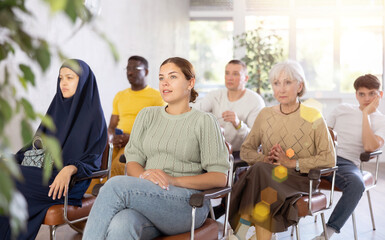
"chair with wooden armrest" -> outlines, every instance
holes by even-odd
[[[311,169],[307,175],[309,179],[309,189],[308,193],[300,197],[295,204],[296,204],[298,212],[298,217],[301,218],[308,216],[316,216],[320,214],[322,219],[324,231],[326,229],[326,225],[324,216],[324,212],[329,209],[330,209],[333,203],[334,191],[334,186],[335,174],[338,168],[336,165],[335,167],[325,168],[317,168]],[[322,175],[328,175],[333,174],[332,187],[331,185],[330,190],[329,201],[327,196],[317,188],[313,189],[313,188],[320,180]],[[299,221],[292,229],[291,234],[293,237],[294,229],[295,227],[296,231],[296,237],[298,240],[300,239],[299,226],[298,228]],[[247,171],[248,167],[242,167],[237,170],[238,177],[240,177]]]
[[[56,230],[60,225],[68,224],[72,228],[78,232],[82,234],[85,223],[86,218],[87,219],[96,197],[90,194],[85,194],[81,200],[82,202],[82,207],[73,206],[68,204],[68,191],[64,200],[64,204],[56,205],[50,207],[47,212],[44,220],[42,224],[49,225],[50,231],[50,240],[56,240]],[[80,178],[72,177],[70,184],[70,189],[76,182],[89,179],[97,179],[106,177],[108,178],[110,177],[112,154],[113,146],[111,143],[107,143],[106,147],[103,153],[102,159],[101,166],[99,171],[93,172],[91,176],[84,178]]]
[[[309,190],[308,194],[301,197],[296,203],[298,211],[298,217],[314,216],[321,215],[322,223],[324,231],[326,230],[326,224],[324,216],[324,212],[329,209],[330,209],[333,203],[335,174],[338,168],[336,165],[335,167],[325,168],[315,168],[310,170],[308,174],[309,182]],[[313,191],[314,184],[317,184],[320,180],[322,175],[327,175],[329,174],[333,174],[330,190],[329,201],[326,195],[317,188]],[[300,238],[299,229],[298,224],[295,225],[296,233],[296,238],[299,240]],[[293,234],[293,227],[292,232],[293,236]]]
[[[189,240],[187,239],[196,240],[212,240],[217,239],[220,234],[218,223],[215,219],[214,212],[210,201],[210,218],[208,217],[202,226],[196,229],[195,228],[195,216],[196,208],[202,207],[205,201],[218,198],[226,197],[226,208],[225,217],[222,235],[221,239],[226,239],[228,236],[228,224],[230,202],[231,192],[233,180],[233,164],[234,160],[231,151],[231,144],[225,143],[229,151],[229,156],[230,168],[228,172],[228,179],[227,186],[222,188],[217,188],[204,191],[194,194],[190,198],[189,203],[192,208],[192,224],[190,232],[183,233],[171,236],[160,236],[154,239],[157,240]],[[124,155],[121,155],[119,159],[120,163],[126,163],[126,159]]]

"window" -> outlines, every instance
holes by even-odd
[[[213,88],[217,88],[221,85],[224,85],[224,76],[225,66],[233,57],[233,50],[232,52],[233,44],[233,25],[232,21],[190,21],[190,51],[189,58],[196,70],[197,87],[198,91],[209,91]]]
[[[354,80],[359,76],[366,73],[371,73],[381,79],[383,70],[382,66],[383,62],[383,46],[382,17],[341,17],[341,44],[340,42],[341,49],[340,54],[341,52],[341,81],[340,92],[350,92],[354,91],[353,84]]]
[[[336,87],[336,83],[334,82],[333,67],[333,20],[325,18],[313,18],[303,17],[296,20],[296,55],[297,61],[301,64],[304,69],[309,91],[333,91]]]
[[[319,99],[334,99],[335,103],[339,102],[341,98],[353,98],[353,81],[360,75],[368,73],[374,74],[383,81],[384,61],[384,20],[385,16],[383,0],[327,0],[323,1],[315,0],[237,0],[232,2],[231,9],[213,10],[212,6],[205,7],[201,4],[198,12],[192,8],[190,13],[192,17],[191,26],[191,46],[190,57],[194,62],[198,72],[203,73],[201,87],[213,83],[222,83],[224,65],[233,55],[232,50],[236,58],[242,58],[240,51],[232,49],[232,37],[256,27],[258,22],[263,21],[266,29],[273,30],[282,37],[284,45],[284,54],[289,58],[299,61],[304,68],[308,84],[308,90],[307,97],[315,97]],[[232,21],[223,21],[223,19],[232,19]],[[201,0],[200,3],[206,2]]]

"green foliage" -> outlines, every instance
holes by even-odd
[[[23,144],[30,143],[33,137],[33,130],[30,123],[40,118],[43,125],[52,131],[56,129],[51,118],[35,112],[31,102],[17,94],[18,86],[22,86],[25,91],[36,84],[35,74],[30,66],[35,65],[39,67],[41,72],[45,72],[49,67],[53,56],[57,56],[61,59],[65,58],[60,49],[43,38],[29,32],[25,27],[25,23],[34,16],[26,7],[25,0],[0,0],[0,27],[1,31],[0,48],[0,61],[5,64],[0,65],[3,75],[0,76],[0,194],[0,215],[5,215],[10,217],[12,232],[17,234],[21,229],[25,228],[26,214],[26,203],[22,196],[15,188],[14,179],[23,180],[18,166],[10,153],[10,140],[4,131],[8,124],[17,116],[20,120],[20,132],[13,131],[12,135],[22,135]],[[51,13],[63,12],[73,24],[80,18],[82,25],[89,23],[93,16],[84,5],[84,0],[41,0],[50,6]],[[61,146],[55,138],[43,135],[42,138],[46,147],[46,157],[52,159],[56,168],[62,169]],[[102,33],[97,32],[110,48],[116,61],[118,58],[118,54],[113,44]],[[47,183],[51,175],[52,168],[47,166],[44,171],[44,182]],[[32,65],[22,64],[16,56],[25,56]]]
[[[253,30],[248,31],[234,37],[234,48],[244,48],[246,52],[245,56],[241,60],[245,62],[248,67],[249,75],[248,87],[261,94],[261,90],[266,91],[270,90],[270,85],[268,79],[268,73],[273,65],[282,60],[283,56],[282,38],[272,31],[267,30],[263,28],[263,22],[260,22],[260,26]]]

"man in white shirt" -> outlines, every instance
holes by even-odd
[[[360,163],[359,155],[364,151],[371,152],[380,148],[384,145],[385,133],[385,115],[381,114],[377,109],[383,93],[380,89],[380,82],[374,75],[366,74],[356,79],[354,83],[354,87],[356,91],[356,95],[359,105],[346,104],[342,104],[336,107],[327,119],[328,126],[336,131],[338,136],[337,159],[337,163],[338,169],[336,174],[335,185],[343,191],[340,199],[334,209],[327,223],[327,233],[330,239],[334,232],[338,233],[356,207],[365,189],[364,182],[360,171],[358,167]],[[324,232],[323,234],[315,239],[324,239]],[[327,180],[332,180],[330,175]]]
[[[230,143],[232,146],[234,158],[239,158],[240,147],[250,131],[258,114],[265,104],[261,96],[255,92],[245,88],[249,78],[247,74],[247,67],[245,63],[239,60],[230,60],[226,66],[225,71],[225,84],[226,88],[213,91],[209,93],[195,104],[193,106],[203,111],[210,112],[216,116],[220,125],[224,130],[224,134],[226,141]]]

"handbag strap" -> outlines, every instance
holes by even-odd
[[[41,137],[36,135],[34,138],[32,143],[34,151],[35,150],[37,150],[36,145],[35,147],[35,142],[40,141],[42,149],[43,148],[44,149],[45,148]]]

